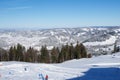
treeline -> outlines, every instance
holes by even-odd
[[[33,49],[35,48],[30,47],[27,49],[23,46],[20,44],[15,45],[17,46],[11,46],[9,50],[0,49],[0,61],[19,61],[30,62],[45,63],[60,63],[67,60],[76,59],[91,57],[90,53],[88,56],[87,53],[85,46],[81,43],[77,43],[76,47],[75,45],[74,47],[72,43],[69,45],[67,44],[62,46],[60,50],[58,47],[54,47],[52,50],[48,50],[46,46],[42,46],[40,50],[40,51]]]

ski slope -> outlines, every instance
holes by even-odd
[[[87,58],[79,59],[75,59],[58,64],[53,64],[35,63],[17,62],[14,61],[10,62],[0,62],[0,80],[45,80],[43,79],[47,74],[48,76],[48,80],[120,80],[120,53],[118,53],[111,55],[107,55],[96,57],[85,59]]]

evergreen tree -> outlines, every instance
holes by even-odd
[[[69,53],[70,55],[69,51],[69,47],[68,43],[67,43],[64,48],[65,48],[64,51],[65,49],[64,54],[64,58],[65,60],[69,60],[70,58]]]
[[[37,62],[40,63],[41,61],[41,55],[39,53],[37,56]]]
[[[44,46],[42,46],[40,53],[41,51],[41,58],[40,59],[42,60],[39,60],[43,63],[50,63],[50,56],[46,47],[46,45]]]
[[[80,47],[81,49],[81,47],[78,41],[76,47],[75,45],[74,54],[74,59],[80,59],[81,57],[81,53],[80,55],[81,51]]]
[[[17,50],[15,45],[13,48],[13,60],[16,61],[17,61],[16,55],[17,57],[17,51],[16,53]]]
[[[80,51],[82,59],[83,58],[87,58],[87,52],[85,47],[81,42],[80,47]]]
[[[93,55],[89,53],[87,56],[89,58],[93,57],[91,56]]]
[[[8,53],[6,52],[4,53],[3,53],[2,57],[2,61],[8,61],[9,60],[8,55]]]
[[[51,61],[52,63],[56,63],[58,58],[59,50],[59,49],[54,47],[51,51]]]
[[[72,42],[71,45],[69,47],[69,59],[68,57],[69,60],[74,59],[74,48]]]
[[[60,62],[58,63],[68,60],[73,59],[77,59],[91,57],[91,55],[87,55],[87,52],[85,46],[81,43],[80,45],[77,41],[77,44],[74,48],[72,42],[71,45],[66,44],[64,47],[63,45],[60,51],[59,51],[58,47],[56,48],[54,47],[50,52],[50,50],[48,51],[46,47],[47,46],[42,46],[41,51],[40,49],[40,53],[38,53],[38,51],[33,49],[31,46],[27,51],[26,51],[25,47],[19,44],[16,45],[18,46],[13,46],[13,47],[11,46],[8,52],[5,50],[0,49],[0,61],[8,61],[6,60],[13,61],[18,61],[33,62],[37,62],[48,63],[52,62],[53,63]]]
[[[11,46],[9,50],[9,61],[13,61],[13,60],[14,52],[13,54],[14,50],[13,52],[13,47]]]
[[[16,53],[16,57],[17,61],[23,61],[24,59],[25,47],[21,46],[23,45],[17,44]]]
[[[64,61],[64,50],[65,52],[64,47],[63,45],[62,48],[59,54],[58,59],[58,63],[60,63]]]
[[[28,50],[27,48],[27,51],[24,56],[24,60],[28,62],[37,62],[37,51],[35,50],[31,47],[30,46]]]
[[[7,51],[1,48],[0,49],[0,61],[8,61],[9,59],[9,57]]]

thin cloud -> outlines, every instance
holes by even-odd
[[[32,7],[24,6],[22,7],[11,7],[6,9],[9,10],[19,10],[28,9]]]
[[[26,10],[31,8],[33,8],[28,6],[25,6],[21,7],[12,7],[4,8],[0,8],[0,13],[8,11],[12,11],[21,10]]]

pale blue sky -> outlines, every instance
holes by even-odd
[[[0,0],[0,28],[55,28],[68,27],[72,27],[97,26],[120,26],[120,0]]]

